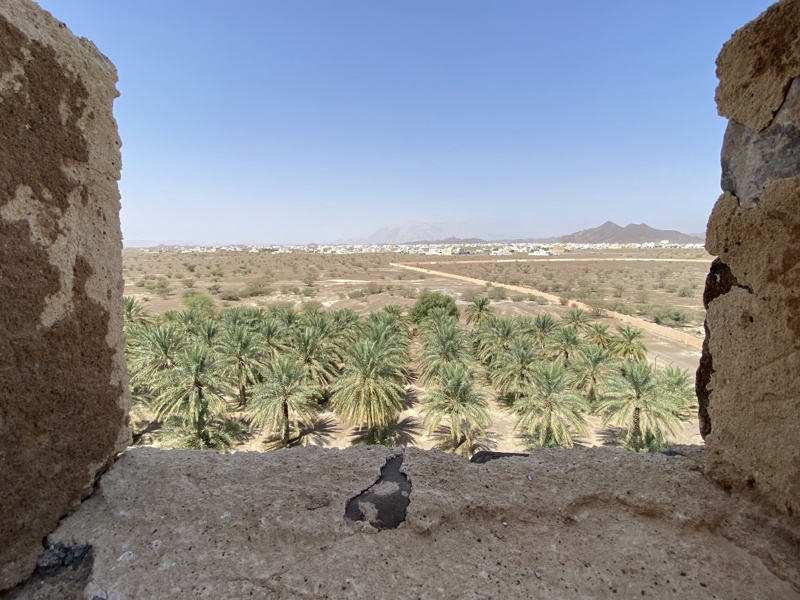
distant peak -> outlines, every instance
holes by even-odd
[[[611,244],[649,243],[666,240],[673,243],[701,243],[703,239],[673,230],[661,230],[653,228],[644,223],[636,224],[630,223],[623,228],[609,220],[599,227],[584,230],[559,238],[560,242],[567,243],[590,244],[600,244],[604,243]]]

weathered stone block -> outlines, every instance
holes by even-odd
[[[761,131],[768,126],[783,103],[787,90],[793,79],[800,76],[800,3],[796,0],[783,0],[777,2],[756,19],[737,31],[723,47],[717,59],[717,75],[720,81],[716,91],[716,100],[720,114],[757,132]]]
[[[718,199],[708,223],[706,249],[717,257],[707,282],[704,300],[707,306],[706,343],[696,382],[701,409],[701,429],[707,444],[707,474],[726,488],[757,495],[788,515],[800,515],[800,296],[800,78],[800,0],[782,0],[735,34],[719,54],[717,99],[720,112],[731,119],[724,142],[722,156],[724,194]]]
[[[28,0],[4,0],[0,5],[0,482],[0,590],[15,584],[33,570],[43,537],[90,491],[96,477],[128,443],[127,415],[129,404],[123,348],[122,319],[121,242],[119,211],[120,144],[112,112],[117,70],[88,40],[76,38],[63,24]]]

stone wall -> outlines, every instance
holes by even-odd
[[[703,476],[701,448],[685,447],[676,456],[630,452],[613,448],[540,449],[528,457],[509,457],[476,465],[448,452],[366,446],[338,450],[309,447],[262,453],[242,452],[227,456],[212,452],[131,449],[105,473],[95,493],[49,537],[53,555],[48,567],[70,553],[73,561],[56,575],[39,575],[11,599],[70,597],[62,591],[65,580],[74,583],[74,598],[136,599],[175,598],[387,598],[410,599],[495,598],[615,599],[619,598],[750,599],[800,599],[800,531],[784,516],[766,514],[761,505],[726,493]],[[397,458],[409,492],[386,478],[388,465]],[[354,501],[365,518],[351,519],[349,508]],[[398,516],[387,526],[382,513]],[[59,594],[44,595],[52,586]]]
[[[116,68],[87,40],[77,38],[62,24],[28,0],[4,0],[0,5],[0,470],[0,591],[32,572],[45,535],[90,492],[96,477],[128,443],[127,415],[129,404],[123,348],[122,320],[121,243],[119,212],[120,143],[112,113],[116,79]]]
[[[706,249],[717,258],[708,277],[704,299],[707,310],[707,338],[696,384],[701,407],[701,430],[707,446],[707,474],[728,489],[754,494],[790,515],[800,515],[800,274],[800,40],[800,0],[782,0],[732,36],[719,55],[717,101],[720,113],[730,119],[722,149],[722,195],[716,203],[708,224]]]

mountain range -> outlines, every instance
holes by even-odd
[[[489,242],[521,242],[599,244],[603,243],[618,244],[659,242],[667,240],[671,243],[701,243],[705,240],[703,234],[685,234],[675,230],[664,230],[653,228],[646,224],[629,224],[623,227],[610,221],[596,227],[561,236],[548,238],[523,238],[508,236],[464,237],[456,235],[445,225],[410,221],[400,225],[381,227],[368,238],[350,241],[346,243],[385,244],[416,243],[463,244]]]
[[[596,244],[604,243],[617,244],[659,242],[667,239],[670,243],[703,243],[705,234],[686,234],[678,231],[656,229],[644,224],[629,224],[623,227],[610,221],[596,227],[557,237],[543,238],[524,238],[486,232],[481,232],[447,224],[416,221],[409,221],[401,224],[383,226],[366,238],[352,238],[333,241],[327,244],[391,244],[414,243],[459,244],[471,244],[495,242],[573,243]],[[126,248],[135,248],[208,245],[215,244],[170,240],[163,241],[145,240],[125,240],[124,244]]]

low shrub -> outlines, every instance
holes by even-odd
[[[653,319],[655,323],[669,327],[680,327],[685,325],[688,320],[688,315],[682,310],[678,308],[668,307],[664,307],[655,305],[649,308],[648,312]]]
[[[186,290],[183,295],[181,302],[186,308],[208,314],[210,314],[214,306],[214,301],[210,296],[200,293],[195,290]]]
[[[365,289],[366,294],[372,295],[381,293],[384,290],[380,284],[371,281],[366,284]]]

